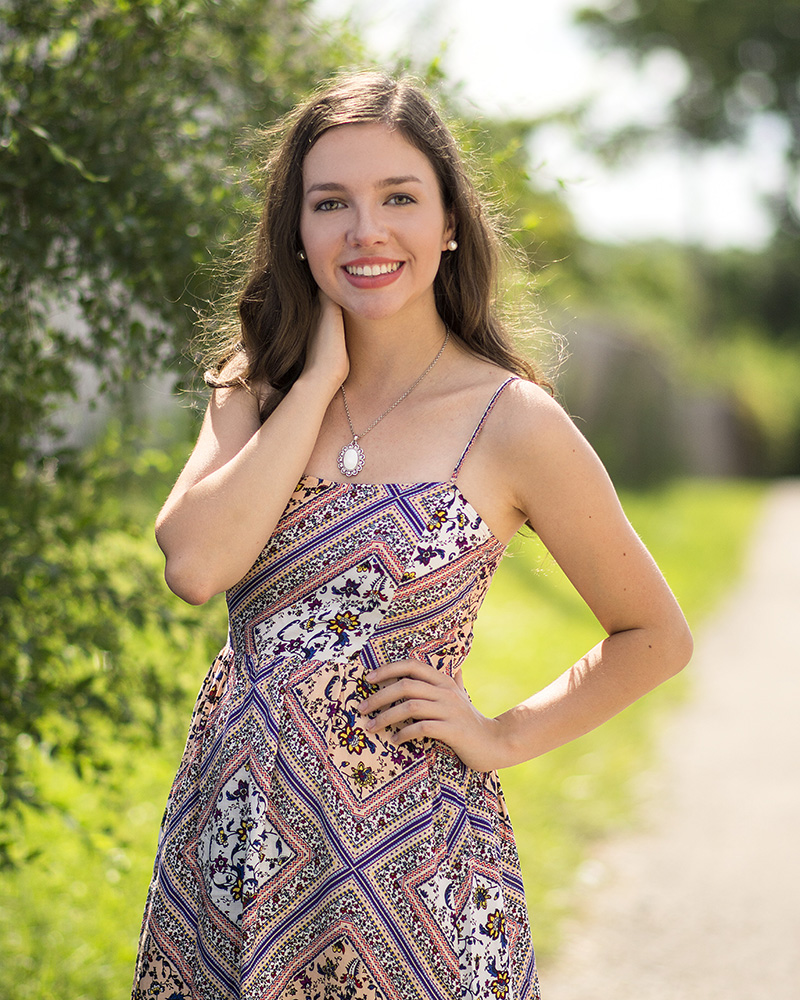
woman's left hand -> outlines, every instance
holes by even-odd
[[[363,723],[365,730],[375,733],[392,726],[399,727],[387,740],[396,745],[411,740],[425,737],[439,740],[450,746],[464,763],[473,770],[488,771],[502,766],[501,725],[497,720],[487,718],[475,709],[467,694],[459,668],[453,678],[418,659],[405,659],[385,665],[367,674],[366,679],[371,685],[379,685],[379,690],[360,703],[359,710],[363,716],[378,712],[373,718],[366,718]]]

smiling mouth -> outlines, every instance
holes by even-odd
[[[361,276],[372,277],[380,275],[394,273],[402,267],[403,262],[394,262],[392,263],[386,263],[370,265],[345,265],[344,268],[347,273],[354,276]]]

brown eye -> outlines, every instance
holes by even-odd
[[[325,212],[332,211],[340,207],[344,207],[344,203],[337,199],[327,199],[320,202],[316,205],[314,210]]]

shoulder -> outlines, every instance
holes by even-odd
[[[516,462],[522,457],[534,457],[534,453],[544,446],[557,446],[559,437],[578,433],[563,408],[544,387],[493,364],[479,361],[464,373],[464,377],[454,390],[451,401],[461,410],[467,409],[479,417],[491,415],[482,428],[481,437],[491,448],[491,453],[504,462]]]
[[[208,411],[211,417],[221,416],[225,419],[245,419],[249,423],[257,419],[259,410],[260,402],[258,397],[251,387],[242,383],[238,384],[216,386],[212,388]]]
[[[506,373],[504,379],[500,381],[494,407],[496,414],[492,421],[492,433],[501,437],[505,443],[502,450],[506,458],[525,456],[532,457],[551,447],[556,447],[566,439],[571,439],[576,435],[581,436],[562,406],[547,389],[529,380]]]
[[[487,443],[497,456],[498,472],[506,485],[507,494],[516,507],[534,522],[552,508],[563,504],[566,497],[598,491],[605,493],[610,487],[608,476],[596,453],[560,403],[544,388],[520,377],[507,385],[496,401],[493,415],[486,428]]]
[[[265,382],[254,380],[237,380],[213,385],[209,408],[209,414],[224,414],[234,419],[243,419],[258,426],[261,422],[261,412],[269,413],[277,403],[277,391]]]
[[[240,347],[232,352],[226,361],[217,369],[211,369],[205,372],[204,379],[213,391],[212,398],[212,405],[249,410],[255,405],[257,412],[270,412],[276,404],[275,398],[278,394],[264,378],[252,375],[253,365],[245,349]]]

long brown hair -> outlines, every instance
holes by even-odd
[[[446,214],[454,220],[458,251],[444,253],[434,283],[435,304],[443,321],[470,351],[534,382],[544,381],[531,363],[516,351],[496,308],[500,239],[465,168],[453,136],[423,92],[406,78],[395,80],[377,71],[344,75],[322,87],[280,123],[276,133],[282,137],[264,166],[267,178],[266,193],[248,279],[238,299],[240,330],[218,345],[205,381],[216,387],[235,383],[272,388],[261,407],[264,419],[302,372],[307,342],[315,323],[317,287],[306,263],[299,258],[299,231],[303,184],[302,169],[307,152],[327,130],[346,124],[379,123],[398,130],[429,159],[437,177]]]

